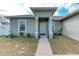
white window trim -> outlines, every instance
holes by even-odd
[[[27,20],[25,19],[18,19],[18,36],[20,32],[24,32],[26,36],[27,30],[27,22],[26,24]],[[25,23],[25,31],[20,31],[20,21],[24,21]]]

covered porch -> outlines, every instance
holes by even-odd
[[[53,34],[53,29],[52,31],[53,25],[52,26],[53,21],[53,17],[52,17],[57,8],[58,7],[30,7],[35,17],[35,37],[37,38],[41,36],[41,35],[45,35],[50,38],[52,38]]]

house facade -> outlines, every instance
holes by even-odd
[[[54,34],[59,33],[60,30],[62,29],[61,33],[66,36],[70,37],[74,39],[79,40],[79,24],[78,26],[79,22],[79,10],[70,14],[69,15],[64,17],[62,16],[53,16],[53,15],[55,12],[57,8],[55,7],[32,7],[29,9],[31,9],[34,15],[21,15],[9,16],[10,20],[10,32],[11,34],[20,36],[22,34],[25,36],[27,36],[28,33],[31,35],[36,37],[37,38],[42,35],[45,35],[49,37],[50,38],[52,38]]]
[[[31,35],[36,37],[37,38],[41,35],[45,35],[49,37],[50,38],[52,38],[53,35],[53,31],[57,30],[55,29],[60,29],[61,27],[60,21],[55,21],[57,22],[55,23],[54,19],[57,17],[53,17],[53,15],[57,8],[55,7],[32,7],[29,9],[31,9],[34,15],[20,15],[12,16],[8,17],[10,18],[10,33],[14,35],[18,35],[18,36],[22,34],[26,36],[28,33],[31,34]],[[55,24],[57,27],[58,28],[55,28]],[[57,23],[59,24],[57,25],[56,23]],[[58,18],[59,20],[59,17]]]
[[[2,15],[0,15],[0,36],[9,35],[10,35],[10,24],[7,18]]]

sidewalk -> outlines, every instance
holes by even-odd
[[[39,44],[36,52],[36,56],[52,56],[53,54],[52,55],[52,50],[51,49],[47,38],[45,37],[41,37],[43,38],[40,38]]]

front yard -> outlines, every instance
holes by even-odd
[[[79,54],[79,41],[74,40],[68,37],[63,36],[59,36],[55,38],[49,40],[52,50],[54,55],[66,55]]]
[[[21,37],[17,37],[10,39],[11,38],[0,37],[0,56],[30,56],[35,55],[38,43],[39,39],[31,38]]]

